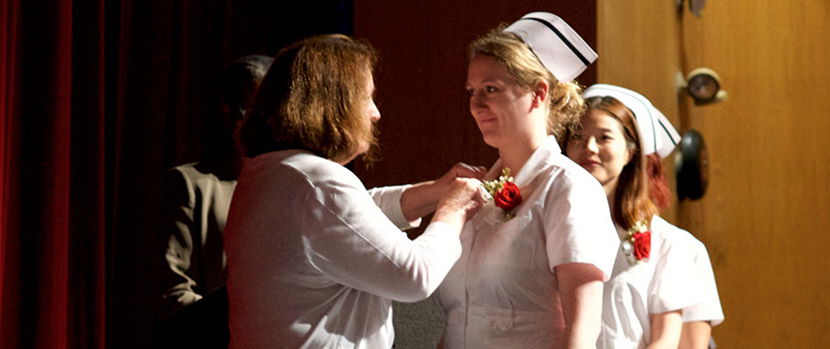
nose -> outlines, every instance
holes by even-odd
[[[476,111],[482,109],[486,108],[486,103],[485,103],[483,98],[480,93],[478,93],[470,96],[470,110],[473,115]]]
[[[370,99],[369,108],[369,117],[371,122],[377,122],[381,117],[380,113],[374,101]]]
[[[597,153],[598,151],[598,146],[595,137],[588,137],[585,143],[585,148],[588,152],[593,153]]]

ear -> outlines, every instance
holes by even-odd
[[[539,107],[543,106],[547,99],[549,95],[549,91],[550,85],[545,80],[540,80],[536,85],[533,90],[533,107]]]

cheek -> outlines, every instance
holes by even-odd
[[[580,151],[578,149],[575,144],[568,144],[566,147],[565,154],[567,157],[575,161],[576,161],[579,155],[580,155]]]
[[[609,146],[605,147],[604,155],[607,161],[612,161],[618,163],[627,162],[628,154],[627,150],[624,144],[615,143]]]

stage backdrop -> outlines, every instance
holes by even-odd
[[[197,160],[203,148],[210,145],[210,119],[218,112],[221,76],[225,65],[238,56],[257,53],[274,55],[280,47],[314,33],[352,32],[352,1],[200,1],[6,0],[0,6],[0,218],[0,348],[149,348],[153,319],[152,264],[165,258],[154,240],[161,198],[160,189],[165,171],[174,165]]]

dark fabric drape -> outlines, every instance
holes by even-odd
[[[211,123],[207,120],[218,112],[222,68],[234,58],[251,53],[275,54],[280,47],[311,34],[351,31],[351,1],[306,1],[291,5],[265,0],[237,1],[202,1],[6,0],[0,6],[0,135],[0,322],[0,348],[149,348],[154,316],[153,266],[163,260],[155,234],[161,200],[160,191],[165,170],[175,165],[197,160],[210,143]]]

